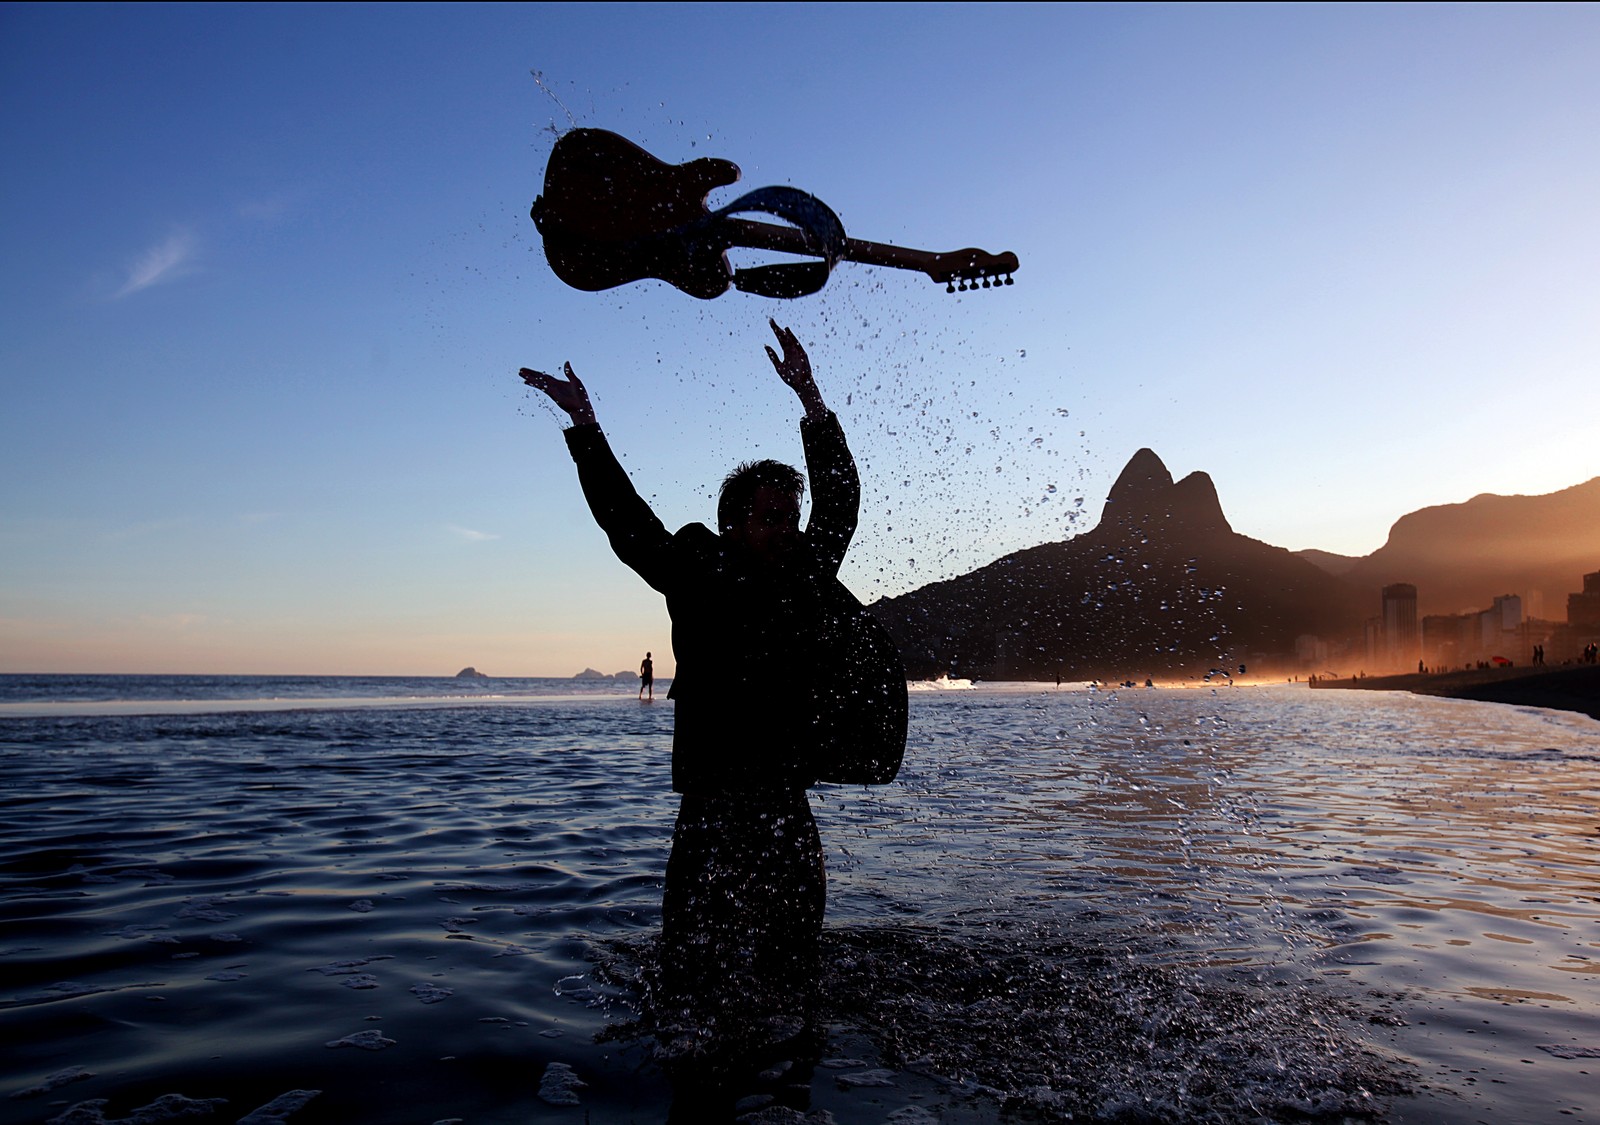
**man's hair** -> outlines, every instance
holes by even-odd
[[[722,482],[717,510],[719,531],[725,533],[745,520],[753,509],[756,490],[762,487],[769,487],[793,497],[797,506],[805,491],[805,478],[797,469],[771,458],[742,463],[729,473]]]

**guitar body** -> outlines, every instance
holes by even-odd
[[[705,203],[710,190],[738,181],[741,170],[727,159],[703,158],[677,165],[667,164],[621,136],[605,130],[578,127],[562,135],[554,145],[545,174],[544,191],[530,210],[552,269],[561,280],[579,290],[598,291],[649,278],[660,279],[699,299],[716,298],[732,287],[769,298],[792,298],[816,292],[825,284],[837,260],[846,260],[920,272],[954,292],[1009,285],[1018,265],[1015,253],[994,254],[972,249],[940,254],[848,238],[834,212],[813,196],[793,187],[768,187],[749,192],[713,213]],[[734,245],[815,259],[733,269],[725,252]],[[777,217],[783,226],[733,217],[752,212]]]
[[[582,128],[565,133],[555,144],[546,171],[543,195],[534,203],[532,215],[544,239],[545,252],[552,269],[562,281],[579,290],[598,291],[649,278],[662,280],[693,296],[710,300],[729,289],[733,272],[726,255],[727,242],[717,237],[705,201],[711,189],[737,182],[741,170],[729,161],[707,157],[678,165],[667,164],[626,139],[605,130]]]

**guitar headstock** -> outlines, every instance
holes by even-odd
[[[923,270],[931,279],[946,284],[946,292],[953,292],[1008,286],[1014,283],[1011,275],[1020,267],[1017,255],[1012,252],[993,254],[974,248],[935,255],[934,263]]]

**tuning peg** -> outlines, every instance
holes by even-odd
[[[982,280],[982,288],[991,288],[991,282],[989,277],[985,275]]]
[[[1004,281],[1005,285],[1009,286],[1014,284],[1014,280],[1010,274],[1007,274]]]
[[[956,293],[956,289],[953,281],[947,281],[946,292],[952,294]]]

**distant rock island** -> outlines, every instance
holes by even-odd
[[[632,681],[638,679],[638,674],[630,670],[623,671],[608,675],[587,666],[584,670],[572,676],[572,680],[603,680],[610,681],[617,680]]]
[[[487,674],[479,672],[475,667],[469,666],[459,671],[454,678],[469,679],[485,679],[490,678]]]
[[[1373,669],[1372,630],[1384,585],[1400,582],[1416,585],[1417,610],[1483,608],[1499,595],[1527,590],[1530,601],[1565,607],[1565,593],[1579,589],[1584,574],[1600,566],[1600,478],[1546,497],[1480,496],[1464,504],[1425,509],[1397,520],[1386,546],[1365,559],[1275,547],[1233,532],[1208,474],[1196,471],[1177,482],[1153,450],[1140,449],[1116,479],[1096,527],[1071,539],[1017,551],[965,575],[879,601],[870,607],[898,643],[912,677],[965,677],[979,679],[1164,679],[1201,677],[1215,670],[1276,676],[1321,673],[1328,661]]]

